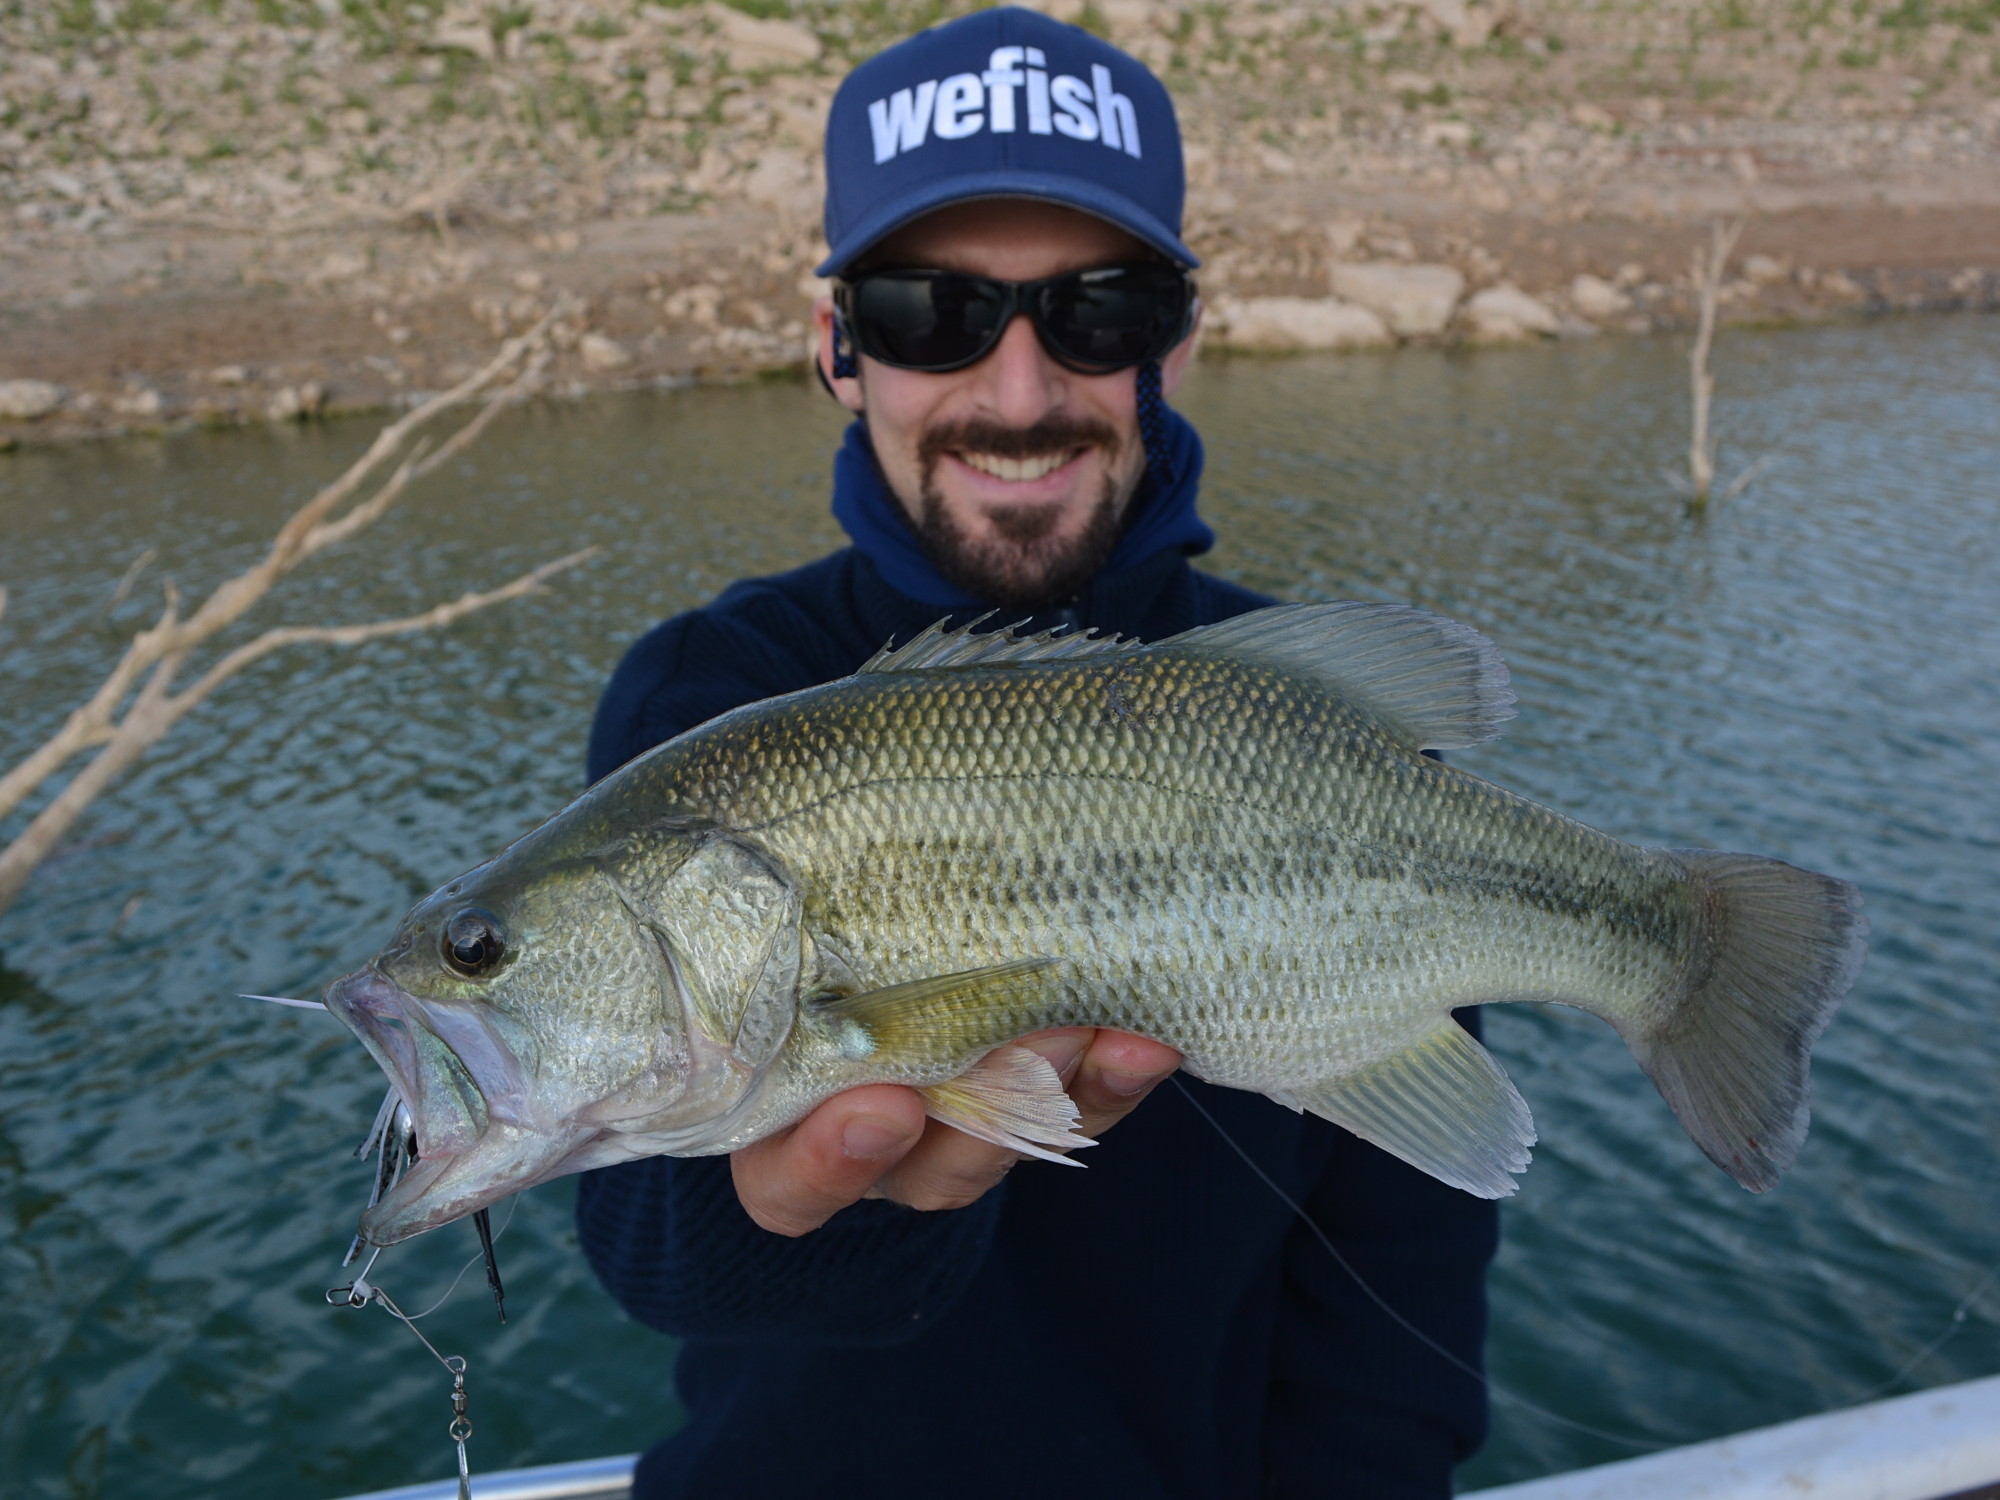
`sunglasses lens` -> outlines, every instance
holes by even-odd
[[[1164,267],[1111,267],[1085,272],[1046,285],[1041,291],[1040,322],[1056,353],[1080,365],[1120,368],[1162,355],[1171,347],[1185,320],[1189,285],[1183,275]]]
[[[850,311],[858,344],[864,353],[887,364],[915,370],[945,371],[965,366],[988,354],[1001,335],[1013,304],[1010,284],[958,273],[920,270],[870,273],[852,282]],[[1048,349],[1061,360],[1085,371],[1110,371],[1164,355],[1184,328],[1192,290],[1185,275],[1163,265],[1094,268],[1033,284],[1033,315]]]
[[[983,353],[997,337],[1005,308],[1005,295],[999,286],[982,279],[955,275],[884,273],[861,279],[854,289],[854,318],[864,351],[887,363],[913,369],[944,369],[968,363]]]

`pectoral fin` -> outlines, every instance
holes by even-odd
[[[893,1056],[944,1051],[963,1055],[1035,1029],[1033,1001],[1039,977],[1057,961],[1048,957],[1034,957],[947,975],[933,976],[818,1003],[822,1013],[856,1023],[866,1032],[872,1052],[886,1052]]]
[[[1449,1019],[1419,1042],[1336,1081],[1286,1093],[1280,1102],[1309,1109],[1446,1183],[1488,1200],[1512,1195],[1519,1187],[1512,1174],[1525,1170],[1536,1135],[1529,1109],[1498,1063],[1479,1042]]]
[[[1093,1140],[1074,1133],[1080,1117],[1049,1061],[1025,1047],[1008,1045],[995,1050],[960,1077],[920,1090],[929,1116],[977,1138],[1045,1160],[1073,1166],[1082,1166],[1059,1152],[1097,1144]]]
[[[821,1013],[845,1023],[857,1056],[914,1057],[964,1055],[991,1048],[979,1062],[958,1077],[921,1089],[929,1115],[970,1135],[1042,1159],[1076,1165],[1057,1152],[1095,1143],[1073,1133],[1080,1118],[1053,1068],[1036,1053],[1018,1046],[999,1044],[1036,1028],[1037,996],[1056,959],[1038,956],[948,975],[933,976],[818,1003]]]

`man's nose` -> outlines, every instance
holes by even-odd
[[[979,382],[977,393],[981,404],[991,410],[996,418],[1010,426],[1025,427],[1034,423],[1062,404],[1067,394],[1068,372],[1048,355],[1029,316],[1017,313],[992,352],[972,369]]]

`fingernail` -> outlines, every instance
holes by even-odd
[[[863,1115],[849,1121],[842,1130],[842,1144],[844,1153],[851,1158],[861,1160],[874,1160],[891,1154],[907,1145],[911,1139],[909,1132],[897,1122],[881,1117]]]
[[[1132,1072],[1106,1069],[1099,1076],[1103,1087],[1112,1094],[1127,1097],[1141,1093],[1156,1085],[1166,1075],[1149,1072]]]

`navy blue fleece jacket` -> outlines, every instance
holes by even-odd
[[[1357,1500],[1444,1500],[1453,1468],[1484,1436],[1485,1391],[1386,1315],[1192,1106],[1190,1096],[1311,1215],[1380,1298],[1467,1364],[1479,1364],[1485,1323],[1484,1273],[1498,1235],[1494,1207],[1442,1185],[1328,1123],[1181,1076],[1107,1134],[1083,1173],[1027,1162],[971,1208],[931,1215],[864,1200],[800,1240],[761,1231],[738,1206],[726,1158],[648,1159],[585,1174],[577,1206],[583,1248],[601,1280],[633,1318],[685,1340],[675,1372],[688,1423],[641,1459],[634,1500],[952,1495],[967,1500],[1336,1496]],[[886,641],[984,611],[929,570],[855,433],[836,467],[836,514],[858,544],[791,573],[735,584],[711,604],[658,625],[630,650],[603,696],[589,747],[593,781],[656,744],[733,707],[849,674]],[[1067,622],[1154,640],[1272,602],[1188,566],[1211,536],[1194,511],[1200,443],[1175,417],[1173,485],[1147,497],[1120,550],[1080,597],[1036,624]]]

